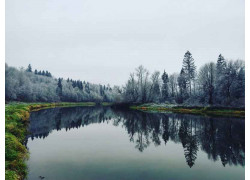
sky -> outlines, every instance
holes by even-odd
[[[216,61],[220,53],[227,59],[244,59],[244,20],[244,0],[119,0],[24,0],[7,0],[6,5],[6,63],[11,66],[20,67],[27,67],[30,63],[34,69],[50,71],[56,77],[79,79],[99,84],[123,85],[137,66],[142,65],[148,69],[151,73],[158,70],[162,73],[164,69],[169,73],[180,72],[184,55],[187,50],[191,52],[198,68],[207,62]]]

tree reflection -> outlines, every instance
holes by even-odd
[[[232,165],[239,165],[244,166],[245,160],[245,126],[244,119],[228,118],[216,118],[200,116],[179,114],[148,113],[137,111],[113,109],[109,107],[78,107],[76,108],[59,108],[43,110],[32,113],[30,119],[30,135],[31,139],[38,138],[45,138],[54,130],[58,131],[64,129],[67,131],[73,128],[80,128],[80,127],[95,123],[110,123],[116,126],[120,126],[124,128],[128,134],[130,141],[135,144],[135,148],[142,152],[149,146],[152,144],[157,147],[161,145],[161,141],[163,141],[165,145],[170,141],[181,144],[183,148],[187,164],[190,168],[194,166],[197,158],[197,152],[201,150],[207,153],[209,159],[215,161],[220,160],[223,166]]]
[[[197,157],[198,145],[198,140],[196,134],[195,135],[196,131],[195,129],[194,134],[193,133],[192,118],[191,120],[187,120],[185,119],[181,121],[181,124],[179,130],[179,135],[182,145],[184,149],[184,153],[186,160],[186,161],[190,168],[195,164],[195,161]],[[190,125],[188,121],[192,122],[191,123]]]

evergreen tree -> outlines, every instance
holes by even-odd
[[[216,66],[217,70],[217,74],[219,75],[224,72],[226,65],[226,63],[224,57],[220,54],[218,58]]]
[[[57,93],[61,100],[62,96],[62,80],[64,79],[60,78],[58,79],[57,88]]]
[[[45,76],[49,77],[49,72],[47,70],[45,73]]]
[[[164,69],[164,72],[162,76],[163,85],[162,88],[162,100],[165,101],[168,99],[168,84],[169,80],[168,75],[165,71]]]
[[[34,72],[37,76],[38,73],[37,69],[36,68]]]
[[[170,135],[169,130],[169,119],[166,115],[166,120],[165,118],[163,122],[162,120],[163,132],[162,137],[163,141],[164,139],[165,145],[169,139]]]
[[[100,95],[103,96],[104,95],[104,91],[102,85],[98,86],[100,87]]]
[[[187,51],[184,56],[183,63],[183,70],[184,70],[187,81],[187,84],[189,88],[190,92],[189,92],[191,97],[191,93],[192,87],[191,88],[192,83],[193,79],[194,81],[195,75],[196,67],[194,63],[194,59],[192,58],[192,54],[188,51]]]
[[[217,98],[216,99],[217,103],[221,103],[222,99],[223,99],[222,96],[224,92],[223,91],[223,86],[225,74],[226,68],[226,62],[223,56],[220,54],[217,60],[216,67],[216,80],[215,85],[216,89],[215,93]]]
[[[237,98],[241,98],[245,97],[245,69],[242,67],[238,73],[237,77],[236,86],[234,89],[234,96]]]
[[[90,93],[90,89],[88,81],[85,86],[85,91],[89,94]]]
[[[26,70],[28,72],[32,72],[32,69],[31,64],[29,64]]]
[[[82,81],[79,80],[76,82],[76,86],[81,90],[83,90],[83,86]]]
[[[72,81],[72,87],[75,88],[76,87],[76,83],[73,79]]]
[[[188,165],[191,168],[195,163],[196,158],[197,159],[198,143],[196,137],[197,136],[193,136],[189,134],[186,139],[187,141],[185,146],[184,147],[184,155],[186,159],[186,161]]]
[[[83,90],[83,84],[81,80],[80,83],[80,89]]]

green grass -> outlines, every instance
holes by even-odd
[[[113,103],[107,102],[102,102],[101,105],[104,106],[109,106],[113,105]]]
[[[164,106],[160,106],[147,104],[144,104],[136,106],[132,106],[129,108],[133,109],[145,111],[167,112],[171,112],[187,114],[198,114],[202,115],[219,116],[241,117],[245,117],[245,110],[236,108],[225,108],[207,107],[190,107],[174,106],[170,107]]]
[[[82,106],[93,106],[96,104],[92,102],[74,103],[30,103],[32,104],[24,103],[20,103],[14,102],[16,103],[10,103],[5,106],[5,176],[6,180],[17,180],[24,179],[27,175],[27,166],[25,162],[29,155],[28,151],[24,144],[25,138],[28,133],[27,128],[29,121],[29,116],[31,111],[35,111],[47,108],[61,107]]]

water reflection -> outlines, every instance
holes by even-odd
[[[167,114],[163,113],[148,113],[137,111],[112,109],[108,107],[78,107],[76,108],[59,108],[43,110],[32,113],[30,119],[30,136],[32,140],[35,138],[45,138],[54,130],[60,131],[61,129],[65,129],[67,131],[73,128],[80,128],[80,127],[95,123],[111,123],[115,126],[122,126],[128,134],[130,141],[135,144],[135,148],[142,152],[150,145],[158,146],[163,143],[165,144],[171,141],[182,144],[187,165],[190,167],[194,166],[197,158],[197,152],[201,150],[207,153],[208,159],[215,161],[221,161],[223,166],[239,165],[244,166],[245,152],[245,126],[244,119],[228,118],[216,118],[191,115],[175,114],[171,113]]]

